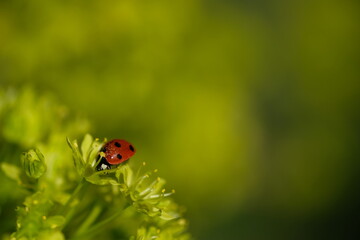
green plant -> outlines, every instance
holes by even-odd
[[[191,238],[186,232],[187,223],[182,216],[183,210],[169,197],[174,191],[167,192],[164,187],[165,180],[156,176],[157,170],[142,172],[146,164],[141,162],[134,173],[134,163],[124,163],[113,169],[101,171],[96,171],[99,151],[106,140],[95,139],[89,134],[85,134],[89,128],[88,120],[80,117],[73,118],[65,107],[61,106],[50,96],[38,96],[29,87],[19,92],[12,89],[0,91],[1,163],[2,172],[0,178],[5,187],[1,190],[0,209],[1,218],[8,221],[1,220],[0,229],[4,234],[4,239],[80,239],[95,239],[101,235],[101,239],[130,239],[135,240],[158,239],[176,239],[183,240]],[[14,229],[15,223],[14,212],[3,210],[16,206],[16,229]],[[84,136],[80,145],[77,140],[70,140],[82,135]],[[14,233],[8,233],[13,229]]]

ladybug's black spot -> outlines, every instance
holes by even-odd
[[[131,144],[129,147],[129,149],[133,152],[134,152],[134,148]]]
[[[115,142],[114,145],[117,147],[121,147],[121,144],[119,142]]]
[[[122,159],[122,155],[118,154],[117,153],[117,158],[120,159]]]

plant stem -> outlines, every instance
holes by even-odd
[[[100,214],[102,210],[102,207],[98,205],[94,207],[93,207],[91,212],[86,219],[80,226],[76,232],[75,235],[80,235],[87,230],[90,225],[95,221]]]
[[[102,229],[111,222],[121,215],[124,211],[130,207],[130,204],[128,203],[121,209],[117,211],[112,215],[96,224],[92,226],[89,230],[75,235],[75,236],[69,239],[74,240],[85,237],[86,236],[91,234],[91,235]]]
[[[86,182],[86,181],[83,177],[73,192],[71,196],[66,203],[62,209],[63,210],[59,213],[62,215],[65,215],[66,211],[67,212],[70,205],[77,196],[82,188]]]

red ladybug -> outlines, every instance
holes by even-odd
[[[132,144],[128,142],[125,140],[118,139],[114,139],[114,140],[109,141],[101,148],[99,156],[101,159],[97,167],[96,167],[98,171],[107,169],[111,169],[112,164],[113,165],[117,165],[128,160],[135,154],[135,150]]]

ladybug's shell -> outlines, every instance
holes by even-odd
[[[115,139],[108,142],[102,147],[101,151],[105,153],[105,158],[108,163],[112,165],[116,165],[121,163],[124,162],[130,158],[135,154],[135,150],[131,143],[130,143],[125,140],[117,139]]]

